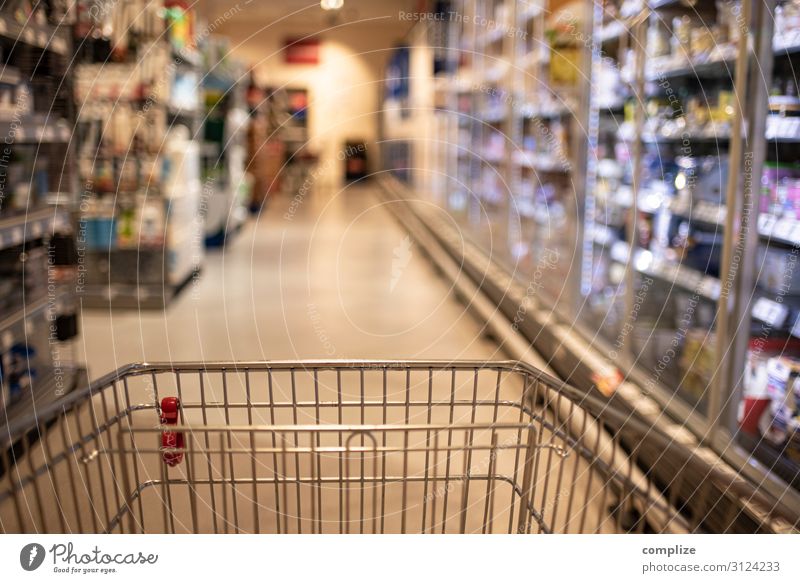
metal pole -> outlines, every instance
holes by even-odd
[[[764,0],[757,3],[749,25],[754,32],[754,52],[750,55],[752,61],[746,118],[748,122],[744,154],[745,162],[749,159],[751,164],[744,163],[746,173],[743,193],[740,233],[742,256],[736,280],[736,290],[731,321],[737,326],[731,332],[733,340],[730,350],[728,377],[730,393],[723,393],[724,402],[721,407],[721,422],[731,427],[736,421],[735,416],[742,389],[741,385],[749,347],[751,313],[757,276],[756,261],[760,237],[758,230],[759,206],[757,202],[761,176],[766,154],[766,118],[768,107],[768,83],[772,79],[774,55],[772,43],[774,31],[774,18],[775,0]],[[729,445],[725,442],[721,447]]]
[[[571,127],[571,146],[575,153],[573,161],[573,176],[575,211],[576,220],[570,234],[575,242],[575,253],[578,261],[572,261],[568,276],[570,281],[566,288],[568,296],[564,302],[559,301],[559,310],[570,322],[580,310],[585,296],[584,284],[586,269],[591,274],[594,251],[591,237],[587,237],[587,222],[593,222],[596,175],[596,159],[599,119],[599,114],[596,102],[593,98],[592,80],[597,78],[601,48],[599,43],[594,40],[603,16],[602,2],[598,0],[588,0],[587,13],[592,17],[584,19],[582,33],[584,39],[591,39],[591,42],[582,43],[584,48],[581,60],[581,80],[578,88],[579,96],[579,108]],[[588,133],[587,139],[579,139],[581,128]]]
[[[514,148],[520,142],[517,138],[516,131],[517,123],[515,81],[517,77],[514,66],[517,61],[517,34],[512,34],[504,36],[502,56],[508,64],[504,69],[505,73],[500,85],[503,96],[505,117],[501,126],[505,141],[505,153],[501,175],[505,184],[506,193],[502,215],[505,221],[503,233],[505,245],[512,264],[516,262],[511,246],[514,235],[519,228],[519,220],[516,213],[511,210],[516,208],[515,195],[519,192],[513,160]],[[516,6],[516,0],[505,0],[511,31],[515,30],[518,25]]]
[[[646,28],[649,17],[649,10],[633,24],[634,49],[636,56],[636,65],[634,86],[635,112],[634,116],[635,134],[632,155],[632,202],[628,217],[629,225],[627,241],[629,251],[628,260],[625,266],[624,314],[623,319],[630,318],[634,311],[635,285],[635,271],[633,262],[637,243],[638,220],[638,199],[641,183],[643,152],[642,135],[645,119],[645,71],[646,49]],[[633,361],[633,352],[629,340],[630,334],[620,335],[622,343],[620,353]]]
[[[716,363],[715,372],[709,388],[707,404],[706,429],[703,439],[708,440],[713,434],[719,420],[723,392],[728,393],[729,387],[728,367],[730,362],[732,340],[728,338],[731,333],[732,302],[731,293],[738,266],[741,262],[741,248],[739,242],[740,219],[741,177],[737,170],[743,163],[744,118],[743,105],[746,99],[748,62],[750,50],[750,31],[743,31],[739,42],[734,81],[735,110],[730,139],[729,160],[729,168],[726,195],[727,212],[725,221],[720,290],[716,313],[715,359]],[[741,9],[743,22],[751,22],[752,0],[743,0]]]

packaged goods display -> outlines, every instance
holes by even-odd
[[[48,2],[9,2],[0,11],[0,131],[3,135],[0,145],[0,414],[5,419],[14,419],[19,413],[29,411],[33,404],[44,406],[73,388],[79,376],[79,367],[73,356],[74,348],[71,341],[78,333],[78,307],[74,298],[76,267],[75,230],[70,218],[77,192],[71,143],[73,124],[70,89],[74,80],[70,66],[72,12],[65,2],[52,0]]]
[[[471,148],[440,147],[408,181],[431,196],[491,260],[531,292],[541,309],[558,314],[561,321],[625,375],[635,376],[664,409],[699,431],[712,423],[717,442],[728,445],[744,468],[754,458],[790,484],[800,487],[800,465],[791,451],[795,438],[782,430],[796,414],[791,402],[764,408],[758,390],[745,387],[747,346],[754,341],[780,347],[775,357],[800,358],[800,284],[796,250],[800,247],[800,104],[795,72],[800,64],[800,3],[782,0],[773,8],[720,0],[689,3],[665,1],[543,3],[542,11],[511,0],[455,3],[462,12],[511,18],[507,25],[525,33],[515,37],[493,37],[472,23],[452,22],[450,53],[455,69],[443,68],[434,80],[436,109],[418,116],[433,129],[437,144],[471,144]],[[771,410],[770,420],[746,413],[746,427],[764,426],[753,435],[782,435],[782,440],[749,440],[736,409],[750,399],[747,410]],[[774,42],[754,45],[755,28]],[[423,177],[434,174],[449,177],[434,183]],[[411,162],[422,159],[412,145]]]
[[[753,437],[765,440],[770,446],[777,448],[792,460],[800,461],[800,380],[800,359],[777,355],[769,357],[761,355],[757,357],[752,351],[749,359],[743,399],[739,405],[737,417],[741,431]]]
[[[108,6],[104,19],[87,3],[79,3],[76,34],[79,39],[73,96],[78,114],[75,134],[79,174],[84,193],[80,221],[91,260],[83,293],[85,305],[113,305],[133,307],[160,307],[201,266],[203,237],[200,204],[200,150],[194,138],[200,130],[201,59],[194,41],[193,12],[185,2],[156,3],[137,0],[134,11],[131,3]],[[128,267],[131,251],[143,255],[132,276]],[[116,262],[120,268],[110,268]]]

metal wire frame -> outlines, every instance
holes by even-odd
[[[142,364],[124,367],[63,400],[4,429],[0,463],[0,529],[6,532],[362,532],[662,532],[707,530],[704,515],[683,516],[686,501],[671,495],[687,476],[695,477],[697,466],[690,453],[675,471],[675,483],[657,485],[634,478],[640,448],[675,449],[675,442],[619,412],[610,403],[595,399],[526,365],[514,362],[365,361]],[[158,403],[164,395],[181,398],[181,430],[186,436],[183,464],[171,468],[164,463]],[[775,510],[758,493],[726,475],[708,471],[707,479],[718,485],[727,479],[726,492],[765,504],[767,520]],[[739,516],[729,516],[719,531],[733,530]],[[703,500],[708,490],[699,483],[694,495]]]

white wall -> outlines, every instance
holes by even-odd
[[[408,23],[396,22],[373,25],[341,26],[320,32],[320,63],[316,65],[290,65],[285,63],[282,45],[287,37],[301,37],[309,34],[309,30],[275,26],[265,28],[263,23],[232,21],[221,26],[215,32],[230,37],[232,54],[254,65],[258,81],[271,86],[303,87],[308,89],[310,100],[309,114],[310,146],[321,155],[320,166],[326,170],[324,182],[337,182],[342,173],[342,165],[336,158],[347,139],[367,141],[371,168],[377,168],[380,158],[376,144],[383,87],[383,76],[385,65],[393,47],[403,36],[408,28]]]
[[[445,163],[441,156],[444,146],[438,141],[446,137],[440,126],[443,122],[443,116],[436,113],[435,106],[435,85],[433,75],[434,53],[429,44],[427,23],[418,23],[409,33],[406,40],[411,49],[409,71],[410,79],[410,92],[408,105],[411,109],[410,115],[402,119],[398,103],[395,108],[390,104],[386,111],[384,133],[386,139],[404,140],[412,142],[412,156],[411,160],[413,185],[416,189],[430,193],[441,193],[445,187],[443,173],[446,169]]]

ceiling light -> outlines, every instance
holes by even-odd
[[[337,10],[341,9],[344,3],[344,0],[321,0],[320,5],[322,9],[327,10]]]

